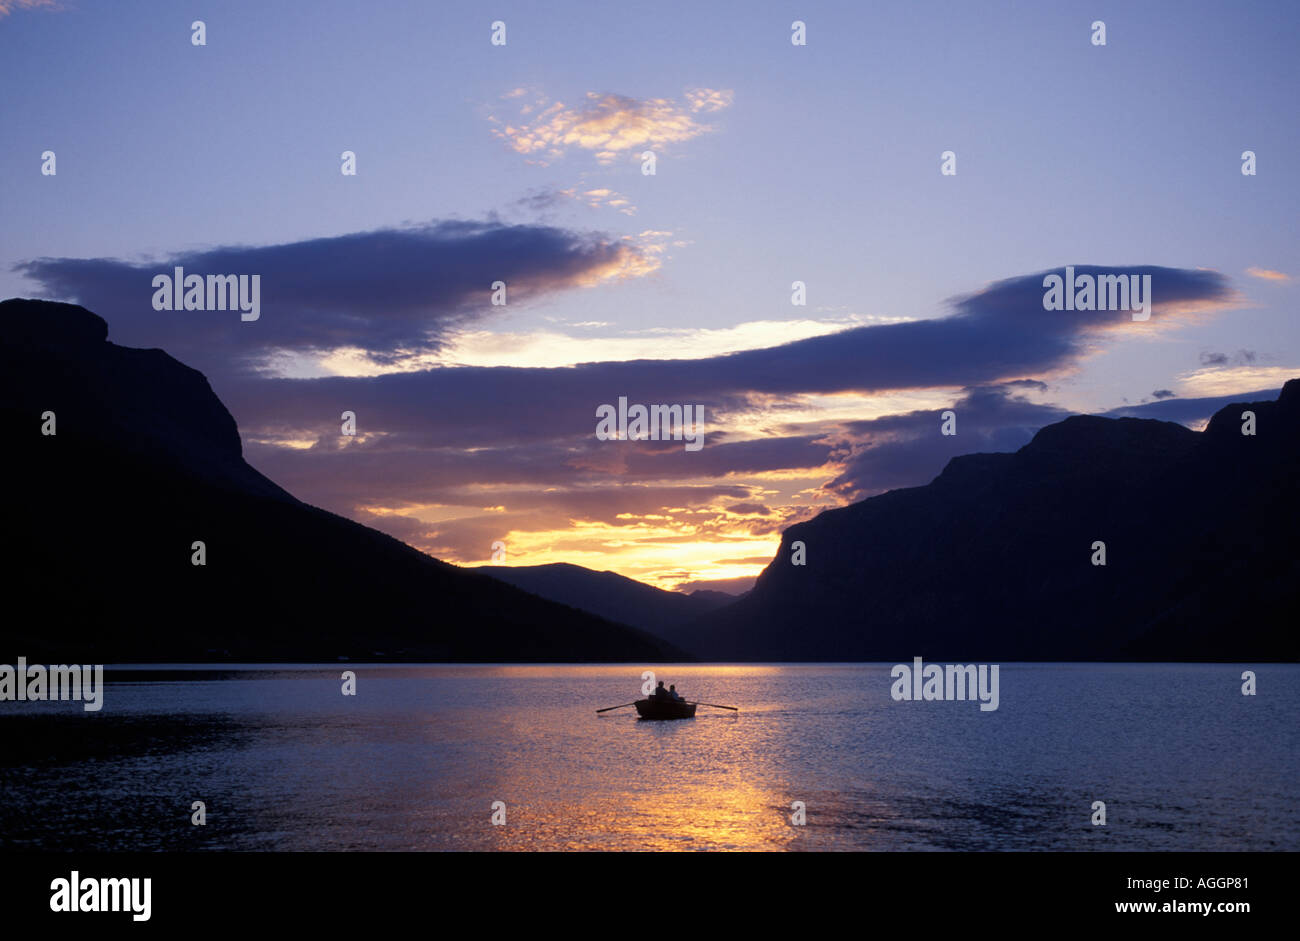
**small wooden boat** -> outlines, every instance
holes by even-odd
[[[648,698],[634,702],[635,707],[641,719],[652,720],[669,720],[694,718],[697,704],[693,702],[686,702]]]

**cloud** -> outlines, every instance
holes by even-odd
[[[630,216],[636,214],[636,209],[628,196],[605,187],[599,187],[585,190],[575,187],[563,189],[553,187],[533,192],[515,201],[514,206],[533,212],[543,212],[554,209],[568,201],[574,201],[593,209],[608,208]]]
[[[1300,365],[1293,364],[1289,366],[1259,366],[1243,365],[1224,368],[1206,367],[1178,377],[1185,394],[1204,397],[1225,396],[1231,397],[1241,395],[1243,390],[1266,388],[1279,388],[1288,380],[1300,374]]]
[[[655,479],[724,476],[730,474],[758,474],[772,471],[795,469],[813,470],[824,467],[832,458],[833,445],[823,439],[824,434],[781,437],[766,437],[734,442],[708,443],[700,452],[686,452],[678,442],[638,442],[639,448],[624,450],[621,466],[625,473],[635,478]],[[752,512],[730,507],[734,512]]]
[[[556,208],[575,197],[575,192],[574,188],[560,189],[556,187],[548,187],[541,189],[535,189],[514,201],[513,206],[533,213],[542,213]]]
[[[1291,276],[1278,271],[1253,266],[1246,269],[1246,273],[1251,276],[1260,279],[1274,281],[1287,282],[1291,280]]]
[[[1168,389],[1161,389],[1153,391],[1152,396],[1158,400],[1172,398],[1178,394],[1173,391]]]
[[[1103,418],[1147,418],[1180,423],[1195,428],[1204,424],[1215,412],[1228,405],[1241,401],[1254,401],[1275,400],[1280,392],[1280,385],[1272,388],[1256,389],[1249,391],[1239,391],[1228,394],[1187,398],[1178,397],[1134,406],[1125,406],[1100,413]]]
[[[497,502],[490,507],[483,502],[438,505],[439,519],[424,519],[421,508],[387,507],[381,503],[349,509],[347,513],[437,556],[464,561],[486,560],[492,540],[507,538],[513,559],[520,558],[520,547],[530,539],[543,543],[565,542],[585,550],[607,554],[629,546],[662,546],[670,556],[672,547],[731,539],[747,550],[772,548],[765,543],[803,508],[784,515],[774,508],[774,522],[759,521],[758,538],[722,504],[750,494],[750,488],[727,484],[658,486],[616,483],[540,488],[526,484],[490,493]],[[447,506],[461,511],[447,514]]]
[[[231,246],[177,254],[158,261],[132,262],[113,259],[42,258],[14,266],[52,296],[76,300],[109,320],[114,341],[131,345],[158,346],[205,369],[224,370],[230,357],[261,359],[272,353],[316,354],[349,347],[377,363],[391,363],[403,355],[438,351],[455,331],[493,314],[491,284],[504,280],[512,305],[556,292],[650,274],[662,264],[652,243],[546,226],[470,221],[444,221],[406,228],[371,231],[270,246]],[[260,274],[262,316],[255,323],[241,324],[238,315],[209,311],[153,311],[151,277],[181,265],[189,274]]]
[[[364,378],[264,379],[227,385],[221,391],[244,430],[256,434],[320,433],[342,407],[364,412],[370,427],[391,433],[424,434],[459,447],[488,447],[591,436],[596,407],[626,394],[630,402],[699,404],[712,416],[745,415],[759,400],[786,400],[798,394],[880,393],[892,390],[949,387],[974,389],[1066,369],[1090,352],[1100,337],[1151,329],[1172,316],[1158,303],[1150,324],[1132,323],[1126,313],[1043,311],[1040,274],[1001,282],[955,302],[956,314],[942,319],[854,327],[828,335],[807,337],[785,344],[700,358],[589,362],[563,368],[472,366],[432,369]],[[1227,295],[1222,277],[1212,272],[1146,268],[1153,273],[1154,289],[1176,306],[1179,301],[1212,301]],[[666,466],[683,458],[626,452],[632,461]],[[431,410],[427,403],[455,401],[456,409]],[[794,445],[807,455],[809,443]],[[711,453],[712,443],[694,457]]]
[[[714,112],[728,107],[734,102],[734,91],[703,88],[699,88],[686,91],[686,97],[692,111],[703,111]]]
[[[607,188],[597,188],[577,193],[576,198],[584,202],[591,208],[598,208],[605,207],[614,209],[626,215],[635,215],[636,209],[627,196]]]
[[[660,268],[665,233],[652,231],[617,239],[552,227],[476,222],[444,222],[407,229],[393,229],[266,247],[235,247],[179,255],[148,264],[106,259],[40,259],[15,266],[56,297],[76,300],[107,317],[113,340],[137,346],[160,346],[206,370],[228,371],[232,356],[263,357],[273,350],[307,353],[354,348],[379,364],[397,364],[406,354],[443,350],[452,336],[490,315],[490,284],[504,279],[511,303],[552,292],[645,275]],[[1105,337],[1138,334],[1175,322],[1180,312],[1224,307],[1235,298],[1223,276],[1214,271],[1141,266],[1115,269],[1076,265],[1077,273],[1118,271],[1151,275],[1154,304],[1150,323],[1135,323],[1125,311],[1047,311],[1042,308],[1042,273],[1007,279],[953,300],[947,318],[859,326],[782,344],[705,357],[584,363],[564,370],[493,367],[426,369],[395,383],[376,378],[365,393],[384,414],[395,390],[432,402],[468,396],[490,408],[487,416],[471,405],[467,411],[490,426],[503,401],[539,403],[554,420],[582,427],[594,406],[627,394],[630,401],[704,404],[715,410],[735,407],[751,396],[979,386],[1069,368]],[[151,276],[176,264],[196,273],[261,273],[263,315],[254,325],[222,312],[155,312],[149,305]],[[270,381],[245,402],[267,401],[286,424],[295,420],[292,403],[275,400],[289,388]]]
[[[556,329],[538,329],[525,332],[508,332],[480,329],[462,331],[442,349],[438,359],[446,365],[510,366],[573,366],[584,363],[637,360],[706,359],[747,349],[760,348],[805,337],[836,334],[864,318],[821,320],[812,319],[749,321],[718,328],[695,326],[609,330],[593,335],[588,331],[576,336]],[[563,324],[569,330],[592,327],[611,328],[615,324],[599,321]]]
[[[1239,365],[1247,365],[1255,363],[1257,356],[1256,351],[1241,349],[1231,356],[1221,352],[1201,352],[1200,357],[1201,366],[1221,366],[1226,365],[1231,361]]]
[[[950,406],[956,416],[956,435],[943,435],[940,409],[917,411],[849,424],[846,429],[851,452],[841,473],[827,484],[826,489],[846,500],[857,500],[892,489],[923,484],[936,477],[951,458],[968,453],[1013,451],[1028,443],[1038,429],[1071,414],[1056,406],[1033,403],[1026,395],[1046,391],[1043,383],[1032,381],[1017,381],[968,389]]]
[[[1075,276],[1087,275],[1093,278],[1109,275],[1151,275],[1152,318],[1221,307],[1237,300],[1224,275],[1209,269],[1187,269],[1137,265],[1103,266],[1075,264]],[[1050,269],[1038,274],[1001,280],[973,294],[956,298],[953,302],[959,310],[995,316],[1022,316],[1032,313],[1052,316],[1064,314],[1066,320],[1083,325],[1114,324],[1118,320],[1131,321],[1131,314],[1124,311],[1045,311],[1042,304],[1045,293],[1043,282],[1045,275],[1063,275],[1063,269]]]
[[[0,18],[4,18],[16,10],[21,10],[41,8],[56,10],[61,9],[55,0],[0,0]]]
[[[669,98],[641,99],[609,93],[589,92],[581,105],[572,107],[541,97],[519,116],[524,120],[507,123],[493,116],[493,132],[518,153],[542,163],[563,157],[571,148],[593,152],[600,163],[609,164],[625,153],[685,142],[712,130],[711,126],[699,123],[693,115],[701,110],[717,111],[730,105],[731,93],[706,89],[688,92],[685,106]]]

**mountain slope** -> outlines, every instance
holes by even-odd
[[[692,623],[696,618],[733,601],[735,597],[714,591],[699,591],[688,594],[663,590],[609,571],[599,572],[566,562],[533,566],[482,566],[474,569],[544,598],[555,601],[622,623],[638,627],[689,651],[691,647]]]
[[[1300,652],[1293,624],[1300,599],[1300,555],[1294,535],[1300,518],[1300,380],[1290,381],[1276,402],[1243,403],[1222,408],[1202,434],[1168,422],[1076,416],[1042,429],[1027,446],[1012,454],[975,454],[957,458],[928,486],[898,490],[828,512],[784,532],[780,550],[747,596],[700,621],[696,652],[704,658],[874,660],[942,659],[957,660],[1149,659],[1172,660],[1296,660]],[[1248,409],[1257,415],[1257,435],[1243,435],[1241,414]],[[1105,541],[1107,565],[1092,565],[1092,544]],[[791,564],[793,542],[805,542],[807,565]]]
[[[244,462],[237,426],[201,374],[157,350],[128,349],[108,343],[106,322],[80,306],[11,299],[0,304],[0,416],[8,433],[5,461],[11,499],[5,537],[12,555],[2,579],[9,597],[31,602],[5,619],[8,654],[39,662],[334,659],[338,657],[466,661],[642,661],[680,658],[682,653],[643,632],[543,600],[488,577],[439,562],[385,535],[297,500]],[[206,566],[192,565],[192,542],[206,544]],[[41,434],[42,414],[55,413],[56,435]]]

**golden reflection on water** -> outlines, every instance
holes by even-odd
[[[790,823],[788,808],[782,808],[783,795],[750,783],[734,782],[649,791],[590,795],[584,803],[534,803],[515,808],[507,826],[495,827],[497,850],[609,850],[632,851],[745,850],[782,850],[798,836],[798,829]]]
[[[596,716],[595,709],[640,697],[635,687],[621,698],[541,709],[511,719],[513,734],[527,741],[548,741],[545,759],[503,756],[494,768],[494,793],[519,796],[518,804],[509,805],[507,826],[495,828],[489,843],[503,850],[782,850],[801,833],[789,820],[791,798],[771,767],[773,725],[764,718],[779,702],[730,701],[739,687],[733,684],[778,674],[780,669],[759,665],[719,666],[684,665],[655,668],[657,677],[674,681],[687,697],[740,706],[738,714],[701,706],[695,719],[666,722],[638,720],[631,708]],[[627,690],[628,666],[517,666],[491,668],[496,676],[537,679],[611,678],[610,690]]]

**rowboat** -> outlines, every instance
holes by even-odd
[[[597,709],[596,714],[600,715],[635,705],[641,719],[664,720],[695,718],[696,707],[700,705],[738,712],[738,707],[704,702],[696,702],[650,697],[645,699]]]
[[[669,720],[694,718],[697,703],[666,700],[658,700],[649,698],[637,701],[634,704],[641,719],[652,720]]]

